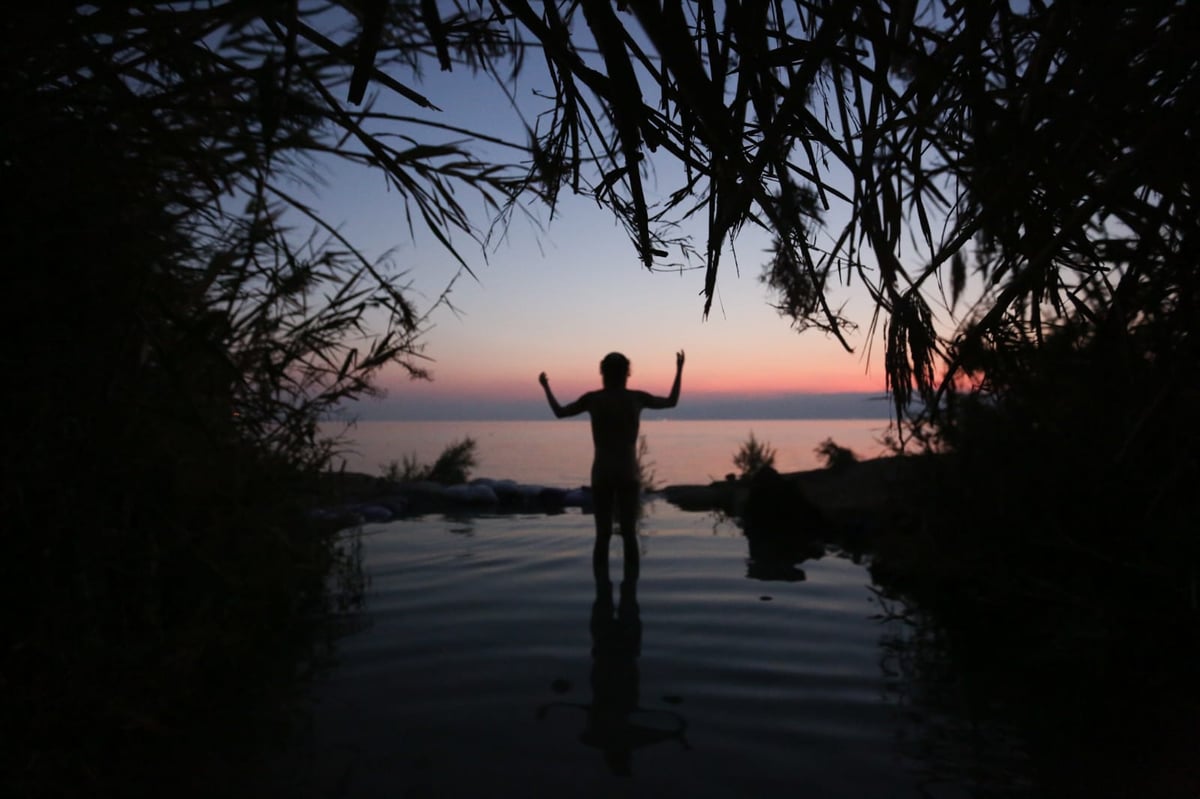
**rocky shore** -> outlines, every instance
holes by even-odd
[[[757,517],[758,526],[799,523],[853,529],[883,524],[919,478],[919,458],[896,456],[859,461],[834,468],[780,474],[770,470],[751,480],[732,480],[667,486],[651,494],[687,511],[717,511],[740,519]],[[393,482],[363,473],[341,472],[323,474],[317,487],[313,515],[317,520],[349,526],[366,522],[381,522],[429,513],[468,512],[557,513],[574,506],[589,511],[592,497],[587,486],[570,489],[524,484],[510,480],[482,478],[454,486],[428,482]]]

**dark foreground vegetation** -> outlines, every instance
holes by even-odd
[[[1189,796],[1200,791],[1194,742],[1200,738],[1200,693],[1194,680],[1200,657],[1200,504],[1198,485],[1194,331],[1176,339],[1151,316],[1131,337],[1063,332],[1043,346],[987,354],[992,392],[949,394],[944,412],[925,429],[934,452],[920,482],[908,488],[904,521],[874,545],[872,574],[892,595],[906,598],[928,621],[926,641],[932,644],[918,670],[928,676],[945,675],[937,659],[947,659],[958,674],[956,685],[989,712],[1016,718],[1035,758],[1037,785],[1049,796]]]
[[[1081,347],[1071,349],[1071,363],[1044,370],[1026,362],[1004,396],[955,395],[925,434],[937,434],[909,453],[856,463],[827,441],[827,469],[779,476],[770,468],[709,485],[667,487],[666,498],[686,510],[715,510],[735,517],[749,541],[749,576],[759,579],[803,579],[802,562],[834,550],[868,563],[885,617],[905,619],[911,634],[884,643],[886,667],[903,676],[921,708],[944,708],[950,717],[1017,730],[1017,738],[1005,740],[929,722],[928,739],[916,742],[932,775],[948,769],[986,796],[1187,797],[1200,791],[1195,743],[1200,735],[1200,689],[1194,680],[1200,651],[1196,474],[1190,403],[1166,408],[1167,390],[1151,391],[1154,370],[1124,375],[1125,386]],[[947,736],[976,735],[977,763],[937,762]]]
[[[1195,410],[1200,391],[1196,130],[1200,129],[1200,4],[1174,0],[1025,2],[601,3],[239,3],[22,4],[0,16],[0,177],[5,261],[0,289],[6,431],[0,501],[5,642],[0,657],[3,793],[130,793],[173,770],[171,756],[277,720],[296,669],[323,646],[311,623],[339,601],[329,584],[343,558],[332,533],[305,525],[300,502],[329,455],[316,423],[342,401],[368,392],[385,364],[421,377],[422,313],[405,297],[397,264],[365,258],[296,193],[328,161],[374,169],[396,193],[399,219],[421,223],[463,264],[457,238],[487,239],[456,198],[471,195],[502,225],[523,202],[553,204],[562,189],[590,195],[626,227],[633,257],[650,269],[699,270],[706,307],[716,295],[720,260],[744,225],[762,226],[776,242],[762,277],[787,322],[848,341],[854,324],[829,302],[830,290],[849,283],[869,294],[898,421],[898,446],[923,465],[872,550],[880,585],[919,606],[929,647],[913,660],[916,678],[938,681],[938,657],[954,661],[958,690],[1023,718],[1048,795],[1189,795],[1196,776],[1171,755],[1194,739],[1198,579]],[[501,83],[536,61],[537,101],[515,141],[437,121],[434,102],[413,89],[422,68],[471,69]],[[679,181],[652,197],[643,166],[662,158]],[[702,248],[676,235],[691,216],[706,220]],[[467,149],[473,142],[513,156],[511,165]],[[1141,773],[1111,766],[1137,756],[1148,764]]]
[[[1029,488],[1010,488],[1001,503],[976,487],[1012,481],[1012,464],[1002,458],[978,460],[989,445],[982,439],[955,449],[887,457],[783,476],[767,469],[756,478],[665,488],[666,499],[686,510],[719,512],[735,518],[748,541],[747,577],[765,580],[804,580],[803,562],[835,551],[868,564],[884,617],[904,620],[908,634],[884,641],[881,661],[888,673],[901,678],[914,708],[920,708],[923,738],[909,742],[935,782],[941,777],[976,787],[980,796],[1188,797],[1200,790],[1195,744],[1200,731],[1200,690],[1193,679],[1200,652],[1200,621],[1193,582],[1195,508],[1187,486],[1112,501],[1110,480],[1074,497],[1044,487],[1063,476],[1049,469]],[[994,420],[975,424],[1006,453],[1015,432]],[[952,753],[951,738],[971,741],[971,759]],[[1140,536],[1122,525],[1157,524]],[[996,737],[995,729],[1013,730],[1014,737]],[[1026,447],[1045,446],[1046,440],[1024,440]],[[1077,526],[1086,513],[1090,527]]]

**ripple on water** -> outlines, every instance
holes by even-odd
[[[746,578],[746,541],[708,516],[678,512],[659,502],[644,522],[642,576],[637,590],[640,639],[631,626],[616,624],[593,659],[592,518],[578,513],[531,517],[423,518],[372,527],[364,540],[370,583],[364,629],[338,642],[338,666],[315,690],[315,711],[299,760],[273,777],[304,795],[469,795],[482,788],[498,796],[719,796],[800,793],[817,796],[918,796],[917,781],[894,750],[898,727],[880,664],[880,628],[863,566],[830,556],[803,564],[807,579],[797,582],[762,582]],[[614,541],[612,567],[620,579],[620,544]]]

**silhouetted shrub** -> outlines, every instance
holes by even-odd
[[[1040,337],[987,343],[961,357],[980,382],[951,391],[935,415],[920,422],[937,449],[914,523],[880,539],[871,567],[878,583],[913,599],[934,621],[965,674],[1002,692],[1000,704],[1029,696],[1029,686],[1040,685],[1029,720],[1032,730],[1055,729],[1070,746],[1086,750],[1099,738],[1139,747],[1156,738],[1162,720],[1199,701],[1194,686],[1194,661],[1200,649],[1200,619],[1195,598],[1200,551],[1196,453],[1194,337],[1177,334],[1195,323],[1189,318],[1167,319],[1169,308],[1158,318],[1140,314],[1126,329],[1111,328],[1094,335],[1086,325],[1064,327]]]
[[[477,465],[477,461],[475,452],[477,445],[476,441],[469,437],[465,438],[446,447],[439,456],[429,470],[428,479],[445,484],[454,484],[466,482],[469,478],[471,470]]]
[[[476,450],[478,444],[472,437],[466,437],[459,441],[447,445],[432,464],[420,464],[415,454],[405,455],[402,462],[394,460],[383,466],[383,478],[395,482],[420,481],[431,481],[448,485],[464,483],[469,480],[471,471],[477,464]]]
[[[646,437],[642,434],[638,441],[637,456],[638,482],[642,493],[655,492],[659,488],[653,462],[649,457],[649,450]]]
[[[823,463],[824,468],[835,469],[854,464],[858,461],[858,456],[850,449],[837,445],[831,438],[827,438],[814,449],[816,453]]]
[[[733,458],[733,463],[738,468],[740,479],[750,479],[765,467],[774,467],[776,451],[767,442],[759,442],[751,431],[748,439],[741,446]]]
[[[414,452],[403,456],[402,460],[393,460],[381,465],[381,475],[384,480],[394,483],[408,482],[425,480],[431,467],[429,464],[421,464]]]

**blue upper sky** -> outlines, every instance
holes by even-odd
[[[355,411],[363,418],[537,418],[543,402],[535,377],[544,370],[560,398],[573,397],[598,385],[597,363],[608,351],[622,351],[633,361],[631,386],[663,394],[670,388],[675,350],[687,351],[680,415],[695,418],[887,417],[887,402],[845,399],[848,393],[879,397],[885,392],[881,339],[867,339],[873,304],[860,285],[834,287],[830,303],[861,326],[847,335],[854,353],[818,330],[797,334],[770,304],[768,290],[759,280],[772,241],[769,233],[748,225],[724,257],[711,316],[703,319],[703,270],[649,273],[641,264],[623,229],[592,198],[563,195],[552,216],[546,208],[534,208],[532,221],[520,215],[485,249],[464,236],[456,241],[474,274],[465,274],[448,252],[415,222],[411,230],[402,199],[377,172],[340,166],[326,169],[314,201],[370,258],[388,257],[398,279],[419,306],[430,308],[451,284],[450,303],[432,310],[422,342],[433,382],[410,382],[399,368],[381,375],[386,401],[361,403]],[[429,72],[422,81],[396,74],[439,104],[440,112],[424,111],[390,94],[381,96],[377,108],[477,129],[518,142],[526,139],[521,119],[489,79],[458,68],[451,73]],[[545,104],[534,92],[550,90],[545,77],[533,69],[510,88],[529,122]],[[675,188],[673,166],[650,159],[645,162],[648,192],[661,197]],[[457,200],[475,211],[477,226],[487,228],[494,212],[466,191]],[[681,228],[703,249],[702,218]],[[493,146],[479,146],[482,156],[514,157]],[[688,265],[677,251],[666,261]],[[427,135],[413,128],[417,141]]]

